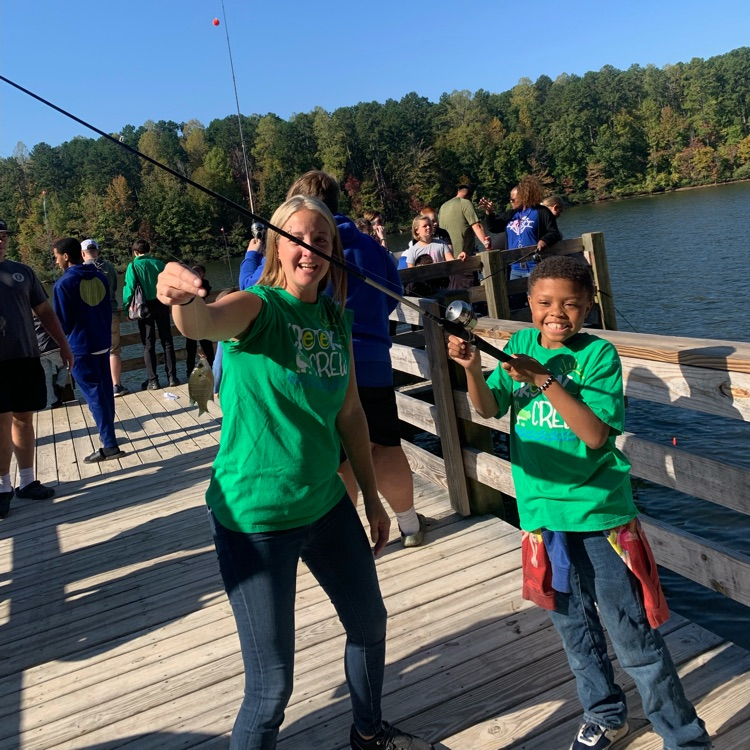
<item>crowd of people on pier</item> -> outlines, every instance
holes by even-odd
[[[388,619],[374,561],[389,540],[391,522],[381,496],[394,513],[402,547],[419,547],[426,542],[427,519],[415,507],[411,468],[403,450],[390,355],[390,315],[404,291],[381,214],[372,211],[355,220],[339,212],[339,182],[326,172],[314,170],[299,176],[270,220],[269,231],[253,231],[236,289],[207,302],[211,290],[204,267],[155,259],[148,240],[137,238],[125,277],[123,304],[138,322],[146,373],[142,389],[157,390],[156,337],[162,340],[168,386],[179,386],[171,320],[188,341],[188,376],[195,365],[198,344],[214,369],[223,413],[221,439],[205,497],[222,579],[237,626],[245,672],[245,690],[229,742],[232,750],[274,749],[293,688],[297,565],[303,559],[332,602],[345,631],[344,666],[353,711],[349,742],[353,750],[427,750],[434,745],[385,721],[381,710]],[[533,325],[514,334],[505,350],[513,356],[485,378],[476,348],[454,335],[447,340],[447,355],[466,372],[468,393],[475,410],[487,420],[510,413],[512,466],[522,532],[523,596],[549,611],[574,675],[584,716],[569,748],[604,750],[629,733],[627,705],[606,650],[605,626],[621,666],[635,679],[647,716],[670,750],[712,747],[704,725],[687,698],[658,627],[669,616],[655,565],[631,495],[628,461],[614,443],[625,427],[622,370],[615,347],[582,328],[596,295],[589,267],[578,259],[555,255],[523,259],[509,269],[510,278],[528,278],[527,304]],[[117,279],[95,240],[57,239],[52,246],[54,262],[63,273],[53,287],[52,305],[31,267],[7,258],[9,227],[0,220],[0,517],[7,517],[14,496],[42,501],[56,494],[35,477],[33,415],[50,401],[44,366],[52,378],[71,373],[94,418],[102,445],[83,461],[97,463],[125,455],[116,437],[115,400],[122,395]],[[499,237],[503,249],[533,248],[541,254],[563,238],[556,224],[565,204],[556,196],[545,197],[538,179],[528,176],[510,192],[510,208],[497,214],[493,200],[479,199],[486,218],[480,221],[470,185],[463,185],[436,211],[428,205],[413,219],[410,245],[401,256],[405,268],[467,259]],[[475,273],[448,273],[440,285],[461,291],[476,283]],[[390,289],[391,297],[363,280],[363,275]],[[11,456],[16,455],[18,486],[11,481]],[[360,494],[366,523],[355,510]],[[53,365],[41,363],[46,354],[56,353]],[[48,340],[42,354],[36,332]]]

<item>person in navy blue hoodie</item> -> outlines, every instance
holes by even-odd
[[[91,264],[84,264],[80,243],[72,238],[61,238],[53,244],[54,261],[64,274],[53,286],[53,305],[75,358],[72,373],[89,406],[102,442],[102,447],[83,459],[87,464],[117,458],[125,454],[118,447],[115,435],[115,405],[109,363],[112,312],[107,278]]]
[[[401,445],[400,428],[393,384],[393,374],[390,356],[389,316],[399,302],[353,275],[349,274],[346,307],[354,312],[352,336],[356,378],[360,398],[367,417],[373,461],[378,488],[397,516],[403,547],[421,546],[424,537],[425,519],[414,508],[412,472]],[[345,262],[398,294],[403,294],[403,288],[391,253],[373,238],[359,231],[351,219],[338,213],[339,185],[335,177],[323,171],[313,170],[302,175],[287,192],[287,199],[299,194],[320,199],[334,214],[343,246]],[[346,485],[349,495],[356,504],[358,488],[348,461],[343,454],[339,472]]]

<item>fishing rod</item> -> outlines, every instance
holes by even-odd
[[[245,170],[248,192],[250,211],[255,211],[251,182],[250,172],[243,132],[240,107],[238,97],[235,73],[228,29],[224,0],[222,0],[221,5],[230,64],[233,85],[237,111],[237,116],[241,147]],[[218,25],[218,19],[214,19],[214,25]]]
[[[220,230],[223,241],[225,248],[225,252],[226,254],[229,271],[231,277],[235,277],[232,270],[231,257],[227,240],[225,232],[223,225]]]
[[[405,306],[414,310],[447,332],[475,345],[477,349],[504,362],[511,361],[512,357],[473,334],[472,330],[455,320],[440,317],[421,308],[420,306],[363,273],[359,268],[333,256],[329,256],[318,249],[273,224],[263,217],[215,191],[196,182],[164,164],[82,119],[4,76],[0,75],[0,80],[47,106],[174,177],[260,224],[270,230],[313,253]]]

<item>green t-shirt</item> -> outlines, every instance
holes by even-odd
[[[471,201],[465,198],[455,197],[442,204],[439,213],[439,225],[449,233],[455,257],[463,251],[472,256],[475,251],[475,234],[471,227],[479,221],[474,207]]]
[[[589,407],[597,417],[610,426],[610,436],[601,448],[590,449],[578,438],[536,386],[513,381],[499,365],[487,380],[499,405],[498,417],[511,408],[511,449],[512,469],[522,530],[530,531],[545,528],[555,531],[600,531],[624,524],[637,515],[630,484],[628,459],[615,447],[615,436],[624,429],[624,404],[621,365],[616,349],[609,342],[588,333],[578,333],[557,350],[540,346],[538,329],[530,328],[514,333],[505,349],[506,353],[525,354],[542,363],[566,390]]]
[[[256,286],[246,291],[263,299],[261,311],[251,330],[238,341],[223,342],[223,370],[220,393],[223,416],[221,441],[206,496],[207,503],[223,526],[233,531],[260,532],[296,528],[316,521],[340,501],[346,489],[337,474],[340,456],[340,444],[335,420],[344,402],[350,371],[351,312],[346,311],[342,317],[335,302],[322,294],[314,304],[304,303],[282,289]]]

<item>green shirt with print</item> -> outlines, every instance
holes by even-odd
[[[227,529],[249,533],[290,529],[313,523],[330,510],[344,496],[345,488],[337,473],[340,457],[340,444],[335,422],[344,401],[349,378],[352,313],[341,310],[331,298],[321,295],[316,303],[305,303],[282,289],[256,286],[246,292],[259,296],[264,302],[256,322],[239,340],[223,342],[223,368],[220,396],[223,413],[222,436],[205,499],[218,520]]]
[[[526,354],[544,365],[566,391],[588,406],[597,417],[610,426],[610,435],[602,447],[592,450],[571,430],[546,398],[544,393],[534,385],[513,381],[499,365],[487,381],[499,405],[498,417],[511,408],[511,431],[510,444],[513,475],[522,530],[531,531],[546,528],[555,531],[599,531],[625,524],[638,514],[632,496],[629,474],[630,463],[615,445],[615,436],[622,433],[624,426],[624,404],[621,365],[617,352],[612,344],[592,334],[580,332],[567,341],[562,348],[548,349],[539,344],[539,330],[531,328],[514,333],[505,349],[508,354]]]

